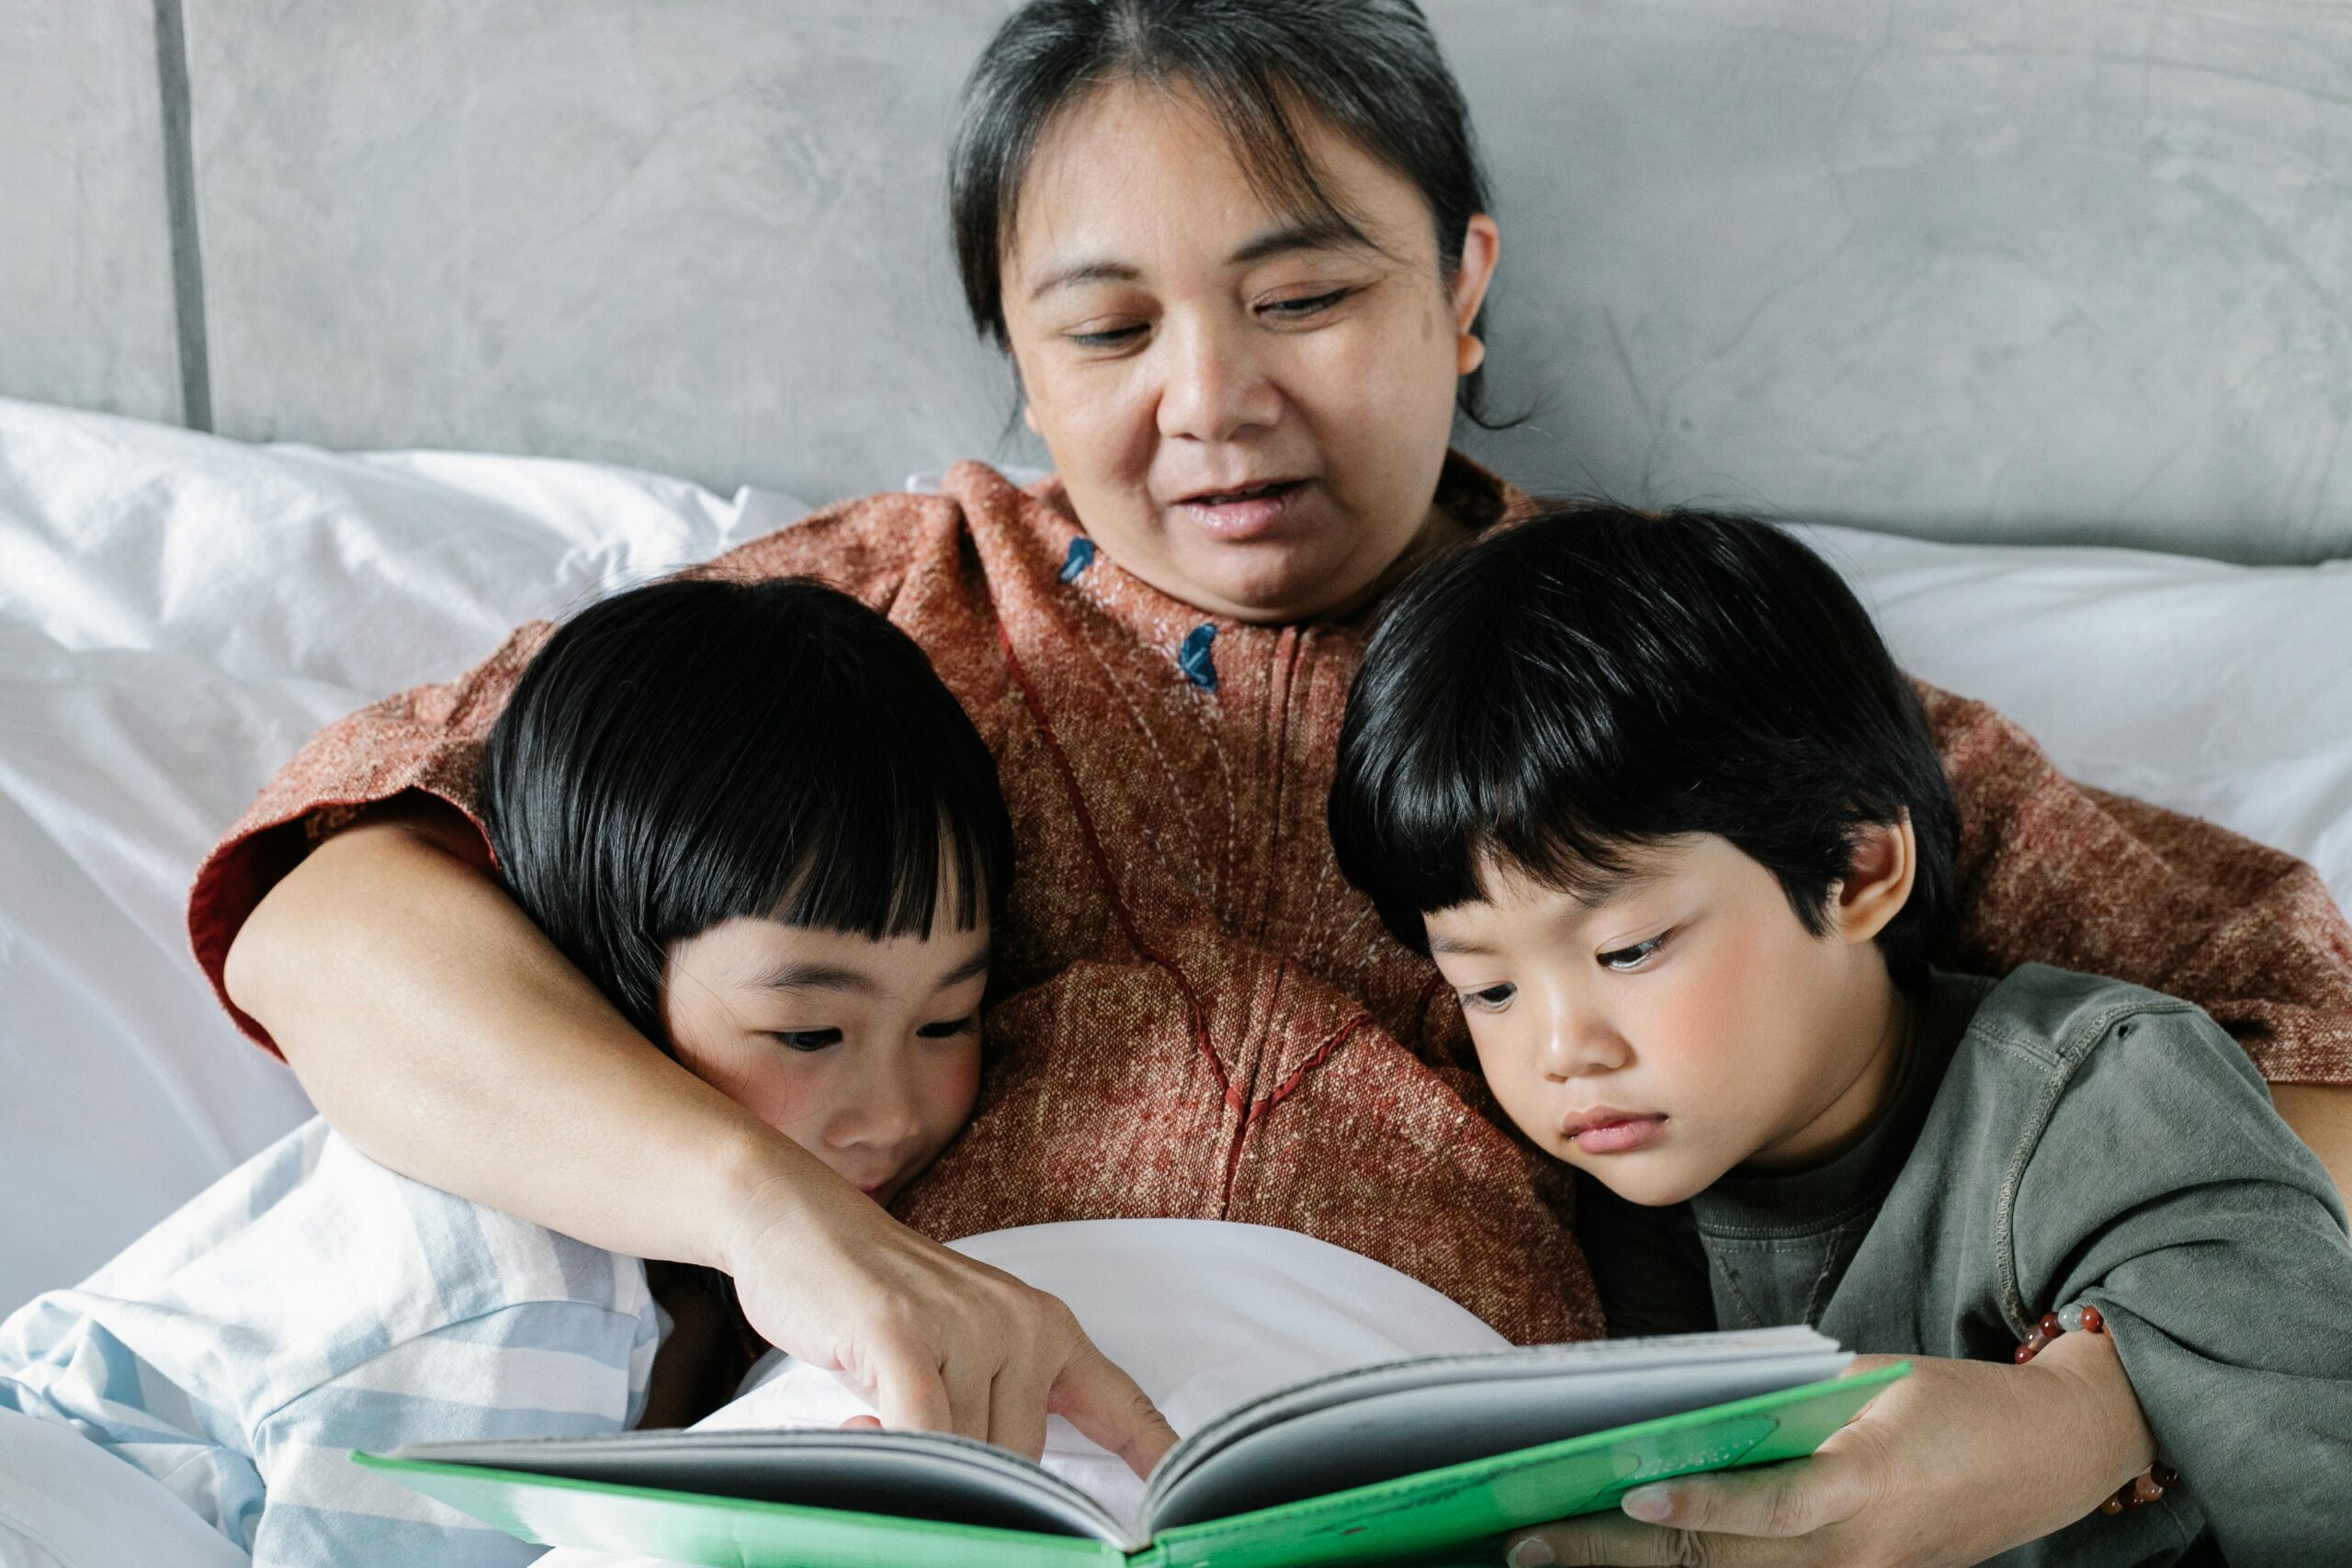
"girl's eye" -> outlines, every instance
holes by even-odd
[[[1269,312],[1285,320],[1298,320],[1316,314],[1340,302],[1353,291],[1343,288],[1313,297],[1272,302],[1262,308]]]
[[[1615,972],[1624,973],[1637,970],[1662,947],[1667,938],[1662,935],[1623,948],[1604,952],[1597,955],[1597,960],[1603,968]]]
[[[813,1030],[773,1032],[771,1036],[787,1048],[797,1052],[812,1053],[823,1050],[840,1043],[842,1038],[842,1031],[834,1028]]]
[[[1515,994],[1515,986],[1509,983],[1502,983],[1474,991],[1461,993],[1464,1007],[1481,1010],[1495,1011],[1506,1007]]]
[[[921,1038],[936,1040],[956,1038],[977,1031],[978,1024],[978,1013],[971,1013],[958,1019],[931,1022],[919,1027],[915,1033]]]

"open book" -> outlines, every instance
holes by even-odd
[[[1164,1457],[1133,1513],[1119,1513],[1041,1467],[989,1444],[930,1433],[821,1430],[647,1432],[588,1438],[424,1444],[354,1460],[525,1539],[711,1564],[813,1568],[948,1561],[976,1568],[1080,1562],[1282,1567],[1341,1562],[1495,1560],[1477,1547],[1515,1527],[1609,1507],[1632,1486],[1668,1476],[1804,1456],[1909,1365],[1844,1377],[1849,1356],[1810,1328],[1792,1327],[1423,1357],[1316,1378],[1243,1404],[1202,1425]]]

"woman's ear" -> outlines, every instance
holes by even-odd
[[[1448,292],[1456,331],[1457,375],[1469,375],[1484,362],[1485,345],[1472,330],[1492,281],[1499,253],[1499,229],[1489,214],[1474,214],[1465,226],[1462,254]]]
[[[1906,905],[1916,881],[1917,870],[1916,838],[1907,812],[1895,823],[1865,826],[1854,837],[1847,876],[1832,886],[1826,911],[1834,936],[1843,942],[1859,945],[1873,940]]]

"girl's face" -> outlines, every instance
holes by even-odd
[[[1411,182],[1308,114],[1300,136],[1329,194],[1371,243],[1265,203],[1200,103],[1185,92],[1113,85],[1059,118],[1029,166],[1003,267],[1004,313],[1031,427],[1042,437],[1085,529],[1126,571],[1214,615],[1268,624],[1343,615],[1372,598],[1417,546],[1442,541],[1450,528],[1431,504],[1449,441],[1458,378],[1477,367],[1484,348],[1469,333],[1494,266],[1498,238],[1491,219],[1473,219],[1454,277],[1442,276],[1430,210]]]
[[[672,945],[665,968],[662,1016],[683,1065],[815,1156],[847,1180],[884,1204],[931,1161],[970,1118],[980,1074],[979,1010],[989,964],[989,930],[956,931],[948,921],[934,921],[932,936],[872,941],[862,936],[738,918]]]

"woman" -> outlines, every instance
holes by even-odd
[[[1156,1214],[1250,1219],[1308,1232],[1414,1273],[1520,1337],[1597,1332],[1590,1285],[1539,1167],[1500,1133],[1430,969],[1396,946],[1336,874],[1322,818],[1341,704],[1371,608],[1419,555],[1501,517],[1523,498],[1447,452],[1457,394],[1476,411],[1479,311],[1498,254],[1457,89],[1407,0],[1038,0],[1009,20],[977,68],[953,159],[956,244],[975,319],[1007,348],[1058,478],[1023,491],[967,463],[936,496],[844,502],[713,564],[726,575],[822,574],[883,608],[923,645],[998,756],[1025,865],[1000,938],[989,1033],[1001,1051],[972,1127],[888,1216],[687,1077],[628,1028],[495,888],[470,815],[481,738],[514,678],[520,642],[453,683],[390,699],[325,731],[274,783],[199,874],[190,915],[198,953],[258,1038],[275,1039],[332,1122],[393,1168],[616,1250],[725,1268],[767,1338],[873,1391],[890,1424],[947,1427],[1036,1452],[1051,1408],[1142,1466],[1169,1438],[1135,1387],[1098,1360],[1060,1306],[927,1240],[1052,1219]],[[2352,1081],[2352,942],[2309,871],[2213,829],[2070,786],[1995,715],[1940,694],[1930,703],[1962,805],[1972,966],[2047,958],[2185,992],[2233,1025],[2273,1076],[2317,1084]],[[2075,1518],[2149,1461],[2149,1438],[2112,1355],[2063,1343],[2028,1368],[1928,1367],[1809,1466],[1677,1491],[1673,1524],[1778,1537],[1757,1561],[1882,1555],[1970,1561]],[[2336,1089],[2288,1111],[2339,1175],[2352,1174]],[[1548,1538],[1556,1552],[1680,1551],[1673,1538],[1618,1541],[1616,1521]]]

